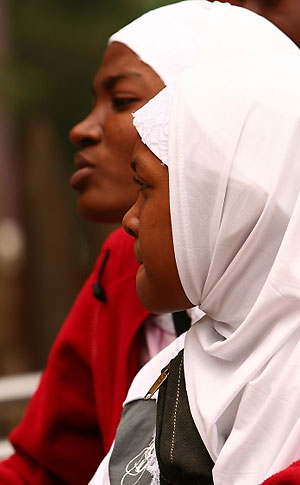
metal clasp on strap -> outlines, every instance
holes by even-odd
[[[156,380],[147,393],[144,397],[144,400],[149,400],[154,394],[161,386],[163,383],[168,377],[170,370],[170,362],[162,371],[160,375]]]

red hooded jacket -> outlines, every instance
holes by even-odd
[[[143,308],[137,296],[135,286],[135,277],[139,265],[133,255],[133,238],[128,236],[122,229],[118,229],[108,237],[104,244],[93,270],[78,296],[75,303],[61,329],[50,353],[47,365],[38,388],[30,402],[23,420],[11,434],[10,439],[16,451],[14,455],[0,464],[0,484],[21,485],[57,485],[61,484],[86,485],[112,443],[119,420],[124,400],[131,382],[139,367],[139,352],[138,331],[149,312]],[[106,301],[100,301],[94,295],[95,289],[99,298]],[[100,282],[94,287],[100,276]]]

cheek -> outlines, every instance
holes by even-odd
[[[137,137],[137,133],[132,124],[132,117],[127,116],[119,120],[114,115],[107,124],[103,143],[99,145],[99,161],[97,173],[98,182],[104,186],[108,181],[107,190],[114,190],[113,184],[119,184],[115,188],[115,190],[121,190],[126,192],[131,191],[136,197],[137,188],[133,181],[133,175],[130,164],[134,147]]]
[[[161,221],[158,219],[155,224],[148,224],[145,212],[140,219],[139,226],[139,234],[138,243],[143,264],[139,269],[137,275],[137,292],[144,306],[154,313],[168,311],[176,306],[176,299],[178,294],[177,277],[177,271],[173,254],[173,250],[171,234],[167,220]]]
[[[170,312],[190,308],[192,305],[187,298],[183,290],[179,277],[175,260],[172,239],[170,220],[168,216],[163,219],[157,218],[157,223],[152,225],[143,226],[143,216],[140,220],[138,241],[142,259],[144,263],[140,268],[137,274],[137,292],[144,306],[153,313]]]
[[[106,136],[106,145],[113,153],[117,154],[125,159],[129,166],[130,161],[136,141],[138,137],[136,130],[133,125],[133,119],[131,114],[121,114],[112,117],[107,125]]]

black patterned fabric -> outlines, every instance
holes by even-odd
[[[157,407],[156,430],[156,453],[160,469],[160,481],[161,485],[182,485],[186,484],[191,485],[208,485],[213,484],[212,474],[212,470],[214,463],[209,455],[197,430],[191,415],[186,391],[183,367],[183,351],[181,351],[176,358],[171,361],[169,377],[160,388]]]

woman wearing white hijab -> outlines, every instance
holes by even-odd
[[[218,485],[258,484],[300,458],[300,266],[299,245],[300,223],[300,53],[292,44],[287,48],[283,35],[281,50],[279,34],[276,51],[267,48],[258,55],[228,51],[214,47],[205,52],[197,67],[181,76],[175,88],[168,87],[136,114],[135,125],[148,150],[137,144],[133,165],[142,190],[136,203],[123,220],[126,230],[136,238],[135,252],[143,263],[137,275],[137,289],[144,305],[152,311],[184,308],[197,304],[207,314],[188,331],[184,346],[184,371],[188,400],[194,423],[213,462],[213,482]],[[143,370],[136,381],[140,385],[151,372],[175,354],[173,344],[168,355],[167,349]],[[168,166],[169,180],[171,229],[168,225],[168,216],[165,202],[168,197],[168,179],[159,161]],[[160,239],[168,247],[173,238],[174,255],[160,246]],[[164,282],[168,290],[163,294],[157,291],[158,282]],[[168,280],[176,268],[180,279],[174,282]],[[177,425],[174,417],[174,431]]]

